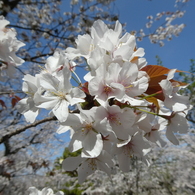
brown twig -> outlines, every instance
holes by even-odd
[[[12,132],[9,132],[5,135],[0,138],[0,144],[3,143],[9,139],[13,136],[21,133],[22,132],[23,132],[28,129],[32,127],[36,127],[38,125],[49,121],[56,120],[58,119],[54,116],[53,117],[49,117],[39,121],[37,121],[31,124],[24,126],[26,127],[19,128]]]

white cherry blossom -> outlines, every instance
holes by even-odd
[[[172,79],[176,70],[177,69],[172,69],[169,73],[166,80],[161,80],[161,82],[159,84],[162,88],[164,96],[165,96],[164,105],[168,108],[176,112],[178,111],[182,111],[190,108],[189,99],[189,97],[187,96],[181,95],[177,92],[182,88],[179,84],[180,83],[174,82],[172,83],[170,80]],[[185,85],[183,88],[186,87]]]
[[[63,161],[62,166],[66,171],[72,171],[76,169],[77,169],[78,173],[78,179],[79,183],[83,183],[87,177],[88,176],[95,172],[96,170],[100,170],[106,172],[109,176],[111,173],[111,166],[112,168],[114,164],[111,158],[110,154],[103,150],[100,155],[99,155],[95,158],[81,158],[81,156],[73,157],[69,157]]]
[[[148,165],[150,164],[148,159],[147,158],[146,154],[150,151],[150,145],[145,141],[143,139],[142,135],[138,132],[131,137],[130,135],[129,138],[127,140],[120,142],[122,143],[117,144],[116,153],[116,154],[118,158],[119,166],[122,171],[127,172],[130,170],[130,163],[131,159],[135,156],[139,159],[140,159]]]
[[[188,132],[189,126],[188,121],[187,123],[186,116],[187,112],[185,111],[181,112],[174,112],[169,116],[167,117],[168,121],[166,132],[166,135],[167,139],[175,145],[179,145],[179,142],[175,134],[173,133],[186,134]]]
[[[27,190],[31,193],[28,195],[63,195],[65,194],[61,191],[58,192],[54,194],[53,190],[50,188],[44,188],[40,191],[35,187],[31,187]]]
[[[97,52],[103,54],[100,58],[106,60],[106,65],[111,63],[116,62],[121,64],[124,61],[131,61],[137,64],[138,67],[141,68],[147,64],[145,58],[141,58],[145,55],[143,48],[136,48],[135,36],[127,33],[122,36],[122,25],[117,21],[114,29],[109,29],[105,23],[101,20],[97,20],[93,25],[91,29],[91,35],[79,35],[76,41],[77,47],[76,49],[72,48],[67,48],[66,51],[71,59],[81,56],[86,58],[90,67],[92,71],[100,66],[98,60],[94,60],[94,56],[96,56]]]
[[[24,81],[22,89],[22,90],[29,96],[19,101],[17,107],[19,112],[23,114],[27,122],[33,123],[38,115],[40,109],[37,107],[36,106],[34,102],[34,97],[37,92],[39,87],[40,87],[39,80],[39,75],[35,75],[35,77],[32,76],[28,74],[26,75],[25,75],[23,79]]]
[[[15,54],[18,50],[21,47],[25,45],[25,44],[18,40],[17,41],[16,35],[17,35],[16,31],[12,28],[13,29],[6,28],[6,24],[7,25],[10,23],[2,16],[0,16],[0,58],[0,65],[1,63],[0,70],[0,80],[3,80],[3,77],[7,76],[12,77],[15,71],[15,68],[13,67],[21,65],[24,61]]]
[[[70,70],[74,69],[74,68],[76,65],[76,63],[72,61],[69,60],[66,54],[63,50],[59,50],[59,49],[54,52],[53,56],[48,57],[45,65],[46,70],[44,71],[48,72],[54,76],[58,76],[56,74],[61,70],[65,67],[64,66],[68,68]]]
[[[70,83],[71,74],[69,70],[65,67],[58,73],[58,78],[55,77],[48,73],[44,74],[40,77],[40,84],[42,88],[41,92],[36,94],[34,98],[35,103],[38,108],[52,109],[53,114],[57,117],[59,121],[64,122],[68,115],[69,104],[70,105],[72,106],[80,102],[84,102],[83,97],[84,99],[85,95],[79,88],[72,88],[72,86]]]
[[[112,127],[113,132],[115,133],[117,138],[122,140],[126,140],[127,138],[135,133],[133,126],[135,122],[135,118],[136,116],[132,109],[131,108],[127,108],[119,109],[121,108],[115,105],[111,106],[107,105],[105,108],[101,106],[97,108],[97,121],[99,118],[102,119],[107,118],[111,127]]]
[[[139,95],[140,95],[147,90],[148,84],[148,77],[145,71],[138,71],[137,65],[127,62],[125,62],[122,67],[117,63],[110,64],[108,67],[108,70],[106,70],[106,66],[102,65],[96,70],[96,76],[90,80],[89,85],[89,91],[91,95],[94,95],[98,102],[103,105],[107,100],[111,98],[115,98],[120,101],[122,101],[124,97],[127,102],[129,96],[129,102],[131,105],[131,98],[133,98]]]
[[[183,87],[182,84],[173,80],[176,69],[170,70],[166,76],[163,71],[167,73],[167,69],[163,69],[162,74],[157,66],[150,65],[144,69],[141,69],[147,64],[144,55],[144,50],[141,48],[137,48],[134,36],[128,33],[122,34],[122,25],[117,21],[114,29],[110,29],[103,21],[98,20],[91,26],[91,34],[79,35],[76,41],[76,48],[68,48],[64,50],[57,49],[54,54],[46,60],[45,68],[38,74],[34,76],[26,75],[24,78],[23,90],[28,96],[19,102],[18,106],[19,110],[25,117],[28,122],[34,122],[41,108],[49,110],[56,116],[60,123],[57,133],[63,133],[70,130],[70,139],[69,148],[70,152],[81,151],[80,156],[66,158],[63,162],[62,167],[67,171],[77,170],[79,183],[85,182],[86,177],[98,170],[103,171],[110,175],[113,164],[113,159],[117,157],[120,169],[125,172],[130,170],[131,159],[137,158],[142,161],[147,165],[151,165],[147,155],[151,149],[150,142],[154,143],[161,148],[167,144],[162,138],[167,137],[168,141],[176,145],[180,144],[176,134],[186,134],[188,131],[188,124],[186,118],[187,112],[191,108],[188,97],[179,94],[179,90]],[[75,60],[78,62],[78,57],[85,58],[88,72],[84,77],[86,83],[82,84],[80,79],[76,73],[77,68]],[[54,193],[51,189],[43,189],[41,192],[34,188],[31,188],[31,195]],[[72,86],[71,77],[72,72],[80,85],[77,87]],[[5,26],[8,22],[4,19],[1,23]],[[153,77],[157,77],[158,83],[153,82]],[[13,38],[15,36],[12,31]],[[154,90],[154,94],[150,93]]]
[[[69,146],[70,151],[73,152],[78,150],[82,148],[82,151],[81,156],[84,157],[88,157],[92,158],[93,157],[97,157],[101,152],[103,148],[103,144],[102,135],[105,136],[109,135],[112,131],[112,130],[106,118],[102,120],[97,120],[97,108],[99,107],[93,107],[92,109],[88,110],[84,110],[80,109],[80,114],[70,114],[67,119],[62,125],[66,126],[66,125],[71,127],[74,131]]]

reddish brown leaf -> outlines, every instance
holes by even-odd
[[[21,99],[21,98],[15,95],[14,96],[19,102]]]
[[[150,78],[157,77],[163,75],[168,74],[168,72],[172,69],[169,69],[165,67],[157,65],[148,65],[146,66],[141,69],[142,71],[146,71]],[[185,71],[175,70],[177,71],[175,72],[187,72]],[[187,73],[189,73],[188,71]]]
[[[0,100],[0,103],[3,109],[6,109],[7,108],[4,101],[2,100]]]
[[[147,88],[146,94],[151,95],[157,93],[162,90],[159,84],[160,81],[161,83],[161,80],[168,78],[166,77],[168,76],[164,75],[168,73],[170,69],[161,66],[155,65],[149,65],[141,69],[145,71],[146,71],[150,77],[148,89]],[[164,96],[163,94],[159,94],[155,96],[155,97],[163,101],[164,100]],[[180,84],[178,85],[184,86],[187,84],[177,81],[173,79],[169,80],[172,82],[177,82]]]
[[[18,101],[16,98],[12,98],[11,102],[12,104],[12,108],[15,107],[15,106]]]
[[[156,65],[148,65],[146,66],[141,69],[142,71],[146,71],[150,78],[160,76],[165,74],[169,74],[167,73],[171,70],[167,68],[162,66]]]
[[[161,90],[162,90],[160,86],[160,85],[157,86],[148,88],[146,92],[145,93],[149,95],[155,94],[159,92]],[[155,98],[159,99],[163,101],[164,101],[165,97],[164,97],[163,93],[158,93],[160,94],[155,95]]]

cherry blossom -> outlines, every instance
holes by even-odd
[[[62,50],[59,49],[54,52],[53,56],[48,57],[45,65],[45,71],[50,73],[51,74],[55,76],[60,70],[64,68],[65,65],[69,70],[70,68],[70,70],[74,69],[74,66],[76,66],[76,63],[72,61],[70,61],[66,55],[66,53]]]
[[[12,77],[14,72],[15,72],[15,66],[17,66],[21,65],[24,61],[15,54],[18,50],[21,47],[25,45],[25,44],[18,40],[17,41],[16,34],[17,34],[15,30],[12,28],[13,29],[6,28],[6,24],[7,25],[10,23],[2,16],[0,16],[0,51],[1,49],[0,56],[0,64],[1,62],[0,71],[0,80],[4,80],[3,79],[6,75],[10,77]]]
[[[112,130],[117,138],[123,140],[127,139],[127,137],[133,135],[135,132],[133,126],[135,122],[135,118],[136,116],[132,109],[131,108],[127,108],[119,109],[121,108],[115,105],[111,106],[107,105],[104,109],[104,107],[98,107],[97,111],[97,115],[98,114],[96,118],[104,119],[106,117],[109,122],[109,123],[112,128]]]
[[[165,96],[164,104],[166,107],[171,109],[176,112],[178,111],[182,111],[190,108],[189,97],[187,96],[179,95],[181,94],[177,93],[180,89],[185,87],[187,86],[180,86],[180,84],[176,82],[170,82],[170,79],[172,79],[176,70],[177,69],[174,69],[170,71],[167,77],[167,79],[161,80],[162,81],[158,84],[162,87],[164,96]]]
[[[144,52],[143,48],[136,48],[135,36],[127,33],[121,37],[122,31],[122,25],[117,20],[114,30],[108,28],[106,24],[102,20],[97,20],[93,25],[91,29],[91,35],[79,35],[76,41],[77,47],[76,49],[72,48],[67,48],[66,50],[72,60],[73,59],[80,56],[84,57],[88,60],[88,64],[92,70],[92,71],[98,68],[98,64],[103,63],[109,64],[113,62],[118,62],[119,64],[125,61],[131,61],[137,64],[139,68],[140,68],[146,65],[146,60],[143,58],[138,58],[144,56]],[[101,54],[101,58],[100,63],[98,60],[94,60],[94,58],[97,54]]]
[[[105,118],[101,120],[97,120],[97,116],[95,116],[99,113],[97,111],[98,107],[93,107],[92,109],[88,110],[84,110],[80,109],[80,114],[73,114],[69,115],[67,119],[62,125],[69,125],[70,123],[70,126],[74,131],[72,138],[69,145],[70,151],[73,152],[78,150],[82,148],[83,149],[81,155],[83,157],[97,157],[101,152],[103,148],[103,144],[102,135],[106,136],[110,134],[111,130],[111,126],[110,128],[108,121]]]
[[[114,63],[109,65],[108,70],[102,65],[96,70],[96,76],[90,80],[89,85],[89,91],[91,95],[95,95],[95,97],[99,103],[103,104],[105,101],[113,97],[114,97],[120,101],[122,101],[125,96],[126,98],[124,99],[128,99],[128,97],[135,97],[143,93],[147,89],[148,83],[148,78],[146,73],[142,71],[138,71],[137,65],[131,63],[125,62],[121,67],[118,63]],[[131,98],[129,100],[130,104],[131,102]]]
[[[34,77],[28,74],[26,75],[25,75],[23,79],[24,81],[22,90],[27,94],[28,94],[28,97],[21,100],[19,102],[17,106],[19,112],[23,114],[27,122],[34,122],[39,113],[39,108],[35,106],[34,99],[35,92],[36,94],[40,85],[38,79],[38,75],[37,75]]]
[[[72,88],[70,81],[71,74],[69,70],[65,67],[64,67],[62,71],[59,72],[58,79],[50,74],[43,74],[40,78],[40,84],[42,88],[40,93],[36,93],[36,97],[34,99],[36,106],[40,108],[51,109],[53,113],[61,122],[65,121],[68,115],[68,107],[69,105],[73,106],[75,104],[80,102],[84,102],[83,97],[84,99],[85,95],[80,89],[76,88]]]
[[[40,191],[36,188],[34,187],[30,187],[28,191],[30,191],[30,194],[28,195],[63,195],[65,194],[61,191],[58,192],[54,194],[53,190],[50,188],[45,188]]]
[[[150,146],[143,138],[139,132],[137,132],[131,137],[130,135],[128,139],[122,142],[117,144],[116,153],[118,158],[119,166],[122,171],[127,172],[130,170],[130,164],[131,158],[136,157],[139,159],[140,159],[148,165],[150,164],[148,159],[147,158],[146,154],[150,151]]]
[[[186,117],[187,111],[183,111],[181,112],[172,112],[171,115],[167,116],[168,115],[161,115],[165,117],[164,118],[168,120],[167,122],[166,135],[167,139],[175,145],[179,145],[179,142],[174,133],[185,134],[188,132],[189,126],[188,121],[187,123]],[[163,120],[162,118],[161,121]]]
[[[78,175],[79,173],[78,179],[79,183],[83,183],[85,181],[86,177],[90,175],[97,170],[100,170],[106,172],[109,176],[111,173],[111,168],[112,168],[114,164],[112,160],[111,161],[111,156],[107,152],[103,150],[100,155],[99,155],[95,158],[81,158],[81,156],[73,157],[68,157],[68,158],[64,160],[62,165],[65,170],[68,171],[72,171],[78,168]]]
[[[176,69],[169,69],[155,65],[148,65],[144,57],[144,49],[136,47],[135,36],[128,33],[122,34],[122,26],[117,20],[114,29],[110,29],[103,21],[97,20],[91,28],[91,34],[79,35],[76,41],[76,48],[68,48],[65,50],[56,50],[53,55],[48,58],[44,67],[40,73],[34,76],[26,75],[24,78],[23,90],[28,96],[19,102],[19,110],[25,117],[27,121],[34,122],[41,108],[49,110],[51,114],[55,115],[60,123],[57,133],[61,134],[70,131],[70,137],[69,148],[70,152],[81,151],[80,155],[76,157],[69,157],[63,161],[62,166],[66,171],[70,171],[77,170],[79,183],[84,182],[86,178],[97,170],[103,171],[110,175],[113,164],[113,159],[118,159],[119,167],[122,171],[126,172],[130,170],[131,160],[135,158],[140,160],[149,166],[150,162],[148,155],[152,148],[151,144],[155,143],[157,147],[163,147],[167,144],[167,140],[176,145],[180,144],[176,134],[184,134],[188,133],[188,123],[186,119],[186,114],[191,108],[189,101],[189,97],[179,94],[180,89],[186,87],[186,85],[173,79]],[[88,72],[84,77],[85,83],[82,83],[80,77],[76,74],[78,59],[81,56],[86,62]],[[75,80],[78,86],[73,86],[71,78]]]

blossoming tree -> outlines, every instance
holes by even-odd
[[[13,129],[3,133],[0,143],[5,143],[5,156],[11,156],[31,144],[41,143],[37,139],[38,133],[34,134],[27,143],[13,150],[10,146],[10,139],[29,128],[48,121],[59,121],[59,127],[56,132],[60,134],[70,131],[69,151],[73,152],[81,150],[81,154],[76,157],[70,157],[64,160],[62,164],[63,169],[67,171],[77,170],[79,183],[84,182],[87,177],[97,170],[103,171],[110,175],[116,156],[120,169],[125,172],[129,172],[131,159],[135,157],[142,161],[147,165],[151,165],[148,155],[151,149],[151,142],[162,148],[166,143],[166,137],[173,145],[180,145],[176,134],[185,134],[189,131],[186,116],[191,107],[188,96],[180,95],[179,90],[185,88],[187,84],[174,80],[174,74],[181,71],[154,65],[148,65],[144,55],[144,49],[136,46],[136,36],[130,33],[123,34],[122,24],[117,20],[112,29],[98,18],[93,24],[84,20],[88,34],[78,35],[75,47],[66,47],[74,41],[70,35],[67,39],[67,43],[60,49],[53,50],[52,43],[48,44],[50,35],[56,38],[56,47],[63,38],[61,34],[64,27],[60,22],[62,29],[55,28],[55,36],[52,31],[40,28],[39,23],[32,23],[30,29],[34,40],[41,35],[48,40],[46,46],[42,47],[42,52],[38,51],[33,58],[32,54],[35,48],[20,52],[24,60],[44,64],[38,74],[34,64],[29,74],[24,74],[22,89],[26,96],[22,99],[13,93],[12,103],[30,124],[23,128]],[[0,54],[1,64],[1,78],[12,77],[14,69],[24,61],[14,53],[25,44],[17,40],[15,30],[6,28],[9,22],[1,16],[1,29],[0,34],[2,50]],[[77,74],[79,66],[85,62],[88,73],[81,79]],[[44,188],[41,192],[34,188],[30,188],[30,194],[34,195],[38,193],[45,194],[54,193],[51,189]],[[44,161],[38,164],[28,161],[34,171],[49,165]],[[36,120],[42,112],[42,108],[48,110],[49,117],[37,122]],[[44,24],[50,23],[51,19],[47,13],[44,9]],[[11,162],[9,158],[2,159],[3,170]],[[79,14],[67,20],[69,25]],[[41,57],[51,54],[44,63]],[[169,25],[173,19],[179,15],[178,11],[169,21]],[[29,41],[29,35],[20,34]],[[71,1],[72,5],[77,5],[79,1]],[[25,28],[25,26],[11,25],[17,28]],[[1,100],[2,107],[6,107],[5,101]],[[33,31],[38,32],[37,37],[33,37]],[[21,115],[14,111],[19,115],[18,120],[14,119],[13,124],[20,119]],[[40,42],[36,42],[38,48],[42,44],[40,38]],[[164,34],[164,31],[157,30],[156,33]],[[167,37],[154,38],[161,41]],[[24,14],[21,20],[25,23]],[[161,136],[164,129],[165,137]],[[55,128],[49,125],[48,129]],[[86,11],[83,7],[81,13]],[[181,26],[177,32],[181,31]],[[22,4],[21,9],[25,8]]]

